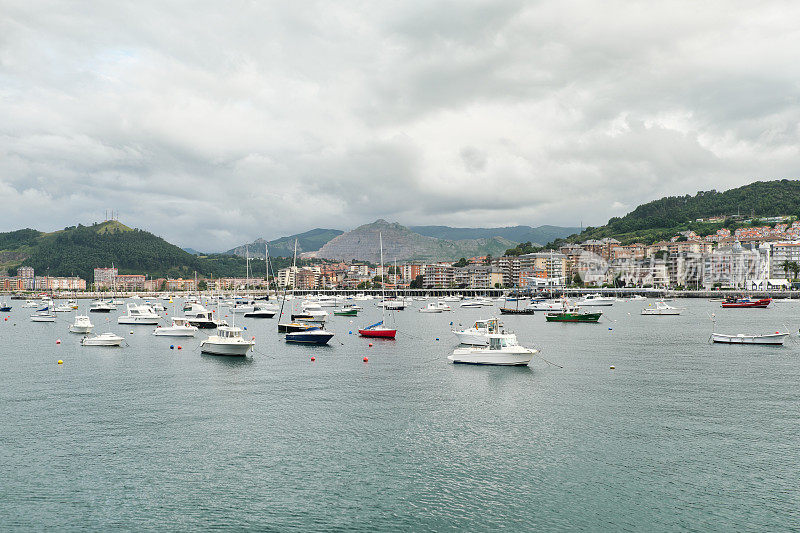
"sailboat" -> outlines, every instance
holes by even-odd
[[[390,329],[384,325],[385,319],[386,300],[385,297],[385,282],[386,278],[383,265],[382,234],[379,234],[380,244],[380,252],[381,272],[382,276],[381,280],[382,298],[382,303],[385,304],[381,306],[382,316],[382,321],[359,330],[359,334],[364,337],[387,338],[394,339],[396,336],[396,329]]]

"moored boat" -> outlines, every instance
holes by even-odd
[[[776,332],[773,334],[757,334],[759,335],[743,334],[729,335],[713,332],[710,339],[713,343],[738,344],[778,345],[783,345],[785,340],[789,333],[784,333]]]
[[[452,363],[473,364],[515,366],[528,365],[533,355],[539,351],[521,346],[517,343],[516,335],[511,334],[489,334],[488,339],[488,346],[456,348],[448,358]]]
[[[500,333],[500,328],[501,324],[497,318],[492,318],[484,320],[478,320],[469,328],[459,331],[453,331],[453,333],[461,344],[481,346],[488,345],[490,335]]]
[[[89,317],[85,315],[76,315],[73,323],[69,327],[69,331],[73,333],[77,333],[84,334],[90,333],[94,327]]]
[[[729,299],[721,303],[722,308],[767,308],[772,301],[771,297],[757,300],[752,300],[748,298],[740,298],[738,299]]]
[[[216,335],[212,335],[201,342],[200,347],[201,353],[214,355],[237,356],[245,356],[249,351],[253,349],[255,342],[251,340],[247,340],[242,337],[242,329],[237,327],[220,326]]]
[[[318,327],[312,327],[307,329],[295,332],[287,333],[285,338],[286,342],[294,343],[313,344],[320,345],[327,344],[328,342],[334,335],[333,333],[322,329]]]
[[[682,313],[683,309],[671,306],[662,301],[656,301],[655,305],[651,304],[646,308],[643,308],[641,312],[642,315],[671,316],[679,315]]]
[[[108,346],[121,347],[124,339],[122,337],[110,332],[100,334],[93,337],[84,337],[81,341],[81,345],[86,346]]]

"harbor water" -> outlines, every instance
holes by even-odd
[[[722,310],[718,301],[686,300],[671,303],[688,309],[680,316],[640,316],[648,302],[621,302],[606,308],[599,324],[546,323],[542,314],[502,317],[505,327],[518,335],[520,344],[542,350],[527,368],[451,365],[446,359],[456,345],[450,329],[498,314],[497,308],[460,309],[440,314],[417,313],[422,301],[388,319],[398,330],[397,340],[358,338],[357,329],[381,320],[375,301],[358,302],[365,308],[357,317],[331,317],[327,328],[336,334],[328,346],[287,345],[276,331],[277,319],[235,319],[257,343],[246,359],[200,355],[198,345],[210,330],[200,330],[195,340],[152,336],[153,326],[119,326],[116,313],[91,315],[97,334],[110,330],[127,338],[123,348],[83,347],[66,329],[73,315],[60,312],[57,323],[32,323],[20,302],[0,317],[0,465],[0,522],[5,530],[210,529],[404,531],[478,530],[711,531],[783,531],[800,528],[800,303],[773,303],[769,309]],[[709,345],[713,312],[717,331],[729,333],[793,332],[784,347]]]

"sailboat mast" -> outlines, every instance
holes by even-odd
[[[382,318],[385,323],[385,278],[386,278],[384,270],[383,261],[382,239],[382,235],[383,234],[379,233],[380,251],[381,275],[382,301]]]
[[[270,288],[269,281],[269,263],[268,244],[265,243],[265,261],[266,275],[267,295],[268,300],[269,298],[269,292]]]

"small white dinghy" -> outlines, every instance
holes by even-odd
[[[711,341],[715,343],[736,344],[780,345],[783,345],[785,340],[790,334],[777,332],[770,334],[751,335],[745,334],[729,335],[714,332],[711,336]]]
[[[123,338],[111,332],[100,334],[93,337],[84,337],[81,341],[82,346],[97,346],[120,347],[122,346]]]
[[[673,316],[680,315],[684,309],[671,306],[662,301],[657,301],[654,305],[652,304],[646,308],[642,308],[641,315],[669,316]]]
[[[151,333],[156,336],[188,337],[194,337],[198,329],[198,328],[190,324],[187,318],[183,317],[172,317],[172,321],[171,326],[163,327],[159,326]]]
[[[452,355],[448,356],[448,360],[454,363],[512,366],[529,364],[533,355],[539,351],[519,346],[515,334],[488,334],[488,346],[459,348],[455,349]]]

